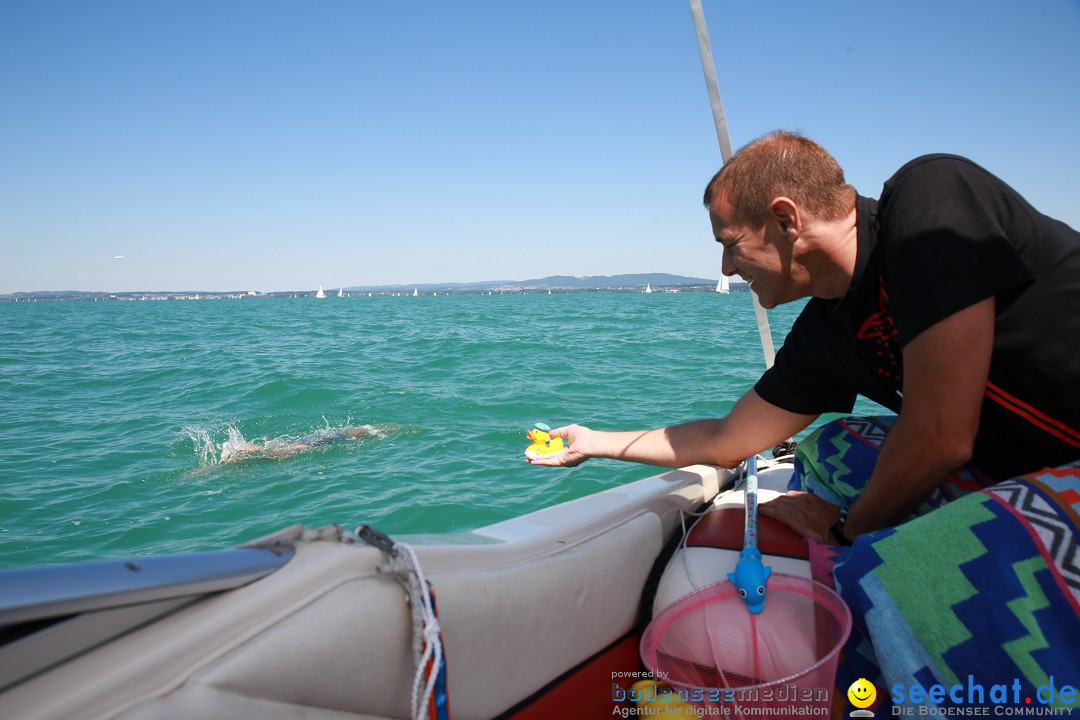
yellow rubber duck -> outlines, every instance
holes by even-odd
[[[527,438],[533,442],[525,451],[526,457],[532,459],[545,455],[554,454],[560,452],[564,449],[563,438],[550,438],[551,427],[547,424],[538,422],[534,424],[533,428],[527,433]]]

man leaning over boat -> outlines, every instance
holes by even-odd
[[[810,297],[771,367],[725,417],[647,431],[602,432],[574,424],[551,431],[569,443],[562,455],[529,460],[534,464],[572,466],[591,458],[611,458],[672,467],[703,463],[730,467],[799,433],[825,412],[849,413],[858,393],[898,413],[896,417],[840,420],[825,426],[800,444],[804,487],[761,506],[761,510],[817,542],[848,545],[858,535],[899,524],[950,499],[945,485],[961,492],[1044,468],[1080,461],[1080,232],[1041,213],[997,177],[965,158],[933,154],[910,161],[886,182],[879,200],[858,196],[826,149],[799,135],[778,130],[743,147],[709,182],[704,197],[715,240],[723,246],[723,274],[744,278],[765,308]],[[830,469],[846,465],[821,457],[829,433],[857,438],[865,470],[838,477]]]

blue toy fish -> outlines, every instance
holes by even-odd
[[[744,547],[740,554],[734,572],[727,574],[728,579],[736,586],[749,611],[754,614],[760,613],[764,608],[767,580],[771,572],[771,567],[762,565],[762,556],[757,546],[757,499],[758,481],[756,469],[756,455],[747,459],[747,476],[745,492],[746,517],[745,524]]]

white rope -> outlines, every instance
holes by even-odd
[[[241,547],[294,547],[298,542],[328,541],[353,543],[365,542],[387,553],[388,561],[377,567],[378,573],[396,575],[406,588],[412,615],[413,636],[413,653],[417,668],[412,687],[411,708],[413,720],[426,720],[426,709],[434,693],[443,662],[443,651],[441,639],[441,629],[431,597],[431,592],[416,553],[408,544],[394,541],[366,525],[361,525],[351,532],[345,531],[341,526],[333,524],[318,528],[306,528],[301,524],[296,524],[283,530],[256,540]],[[430,661],[433,671],[424,683],[425,672]]]
[[[697,590],[716,581],[712,576],[705,581],[700,581],[696,578],[687,553],[689,537],[695,526],[706,516],[715,510],[717,501],[721,496],[738,490],[747,480],[748,463],[744,461],[735,469],[736,477],[730,488],[727,492],[717,494],[706,508],[699,512],[688,511],[684,509],[680,510],[680,521],[682,525],[683,534],[679,548],[679,554],[688,581],[693,589]],[[794,457],[793,455],[775,459],[769,460],[760,455],[755,455],[755,460],[759,470],[771,468],[784,463]],[[697,518],[687,530],[685,521],[687,517]]]
[[[689,0],[696,32],[700,56],[722,160],[726,164],[733,154],[724,110],[720,93],[706,24],[700,0]],[[766,368],[772,367],[775,355],[767,313],[760,303],[755,293],[751,292],[752,301]]]
[[[689,537],[698,524],[708,515],[716,509],[716,501],[727,492],[721,492],[716,495],[703,510],[695,512],[684,509],[680,509],[680,519],[683,534],[679,546],[678,554],[680,558],[689,583],[695,591],[716,580],[711,579],[707,582],[699,582],[688,559]],[[687,517],[696,518],[687,530],[685,522]],[[735,490],[738,485],[738,478],[736,478],[728,492]],[[740,470],[741,466],[735,470]]]
[[[409,584],[415,583],[416,587],[410,590],[410,595],[417,594],[422,618],[419,632],[423,641],[423,652],[419,660],[413,684],[412,707],[414,720],[422,720],[426,715],[426,708],[434,691],[442,661],[441,628],[431,601],[431,595],[419,561],[412,546],[398,541],[394,546],[408,556]],[[425,670],[430,660],[433,670],[428,679],[421,696],[420,687],[423,682]]]
[[[414,632],[413,645],[414,657],[417,667],[412,685],[411,710],[413,720],[424,720],[427,716],[426,709],[434,692],[442,662],[441,627],[436,615],[429,588],[418,558],[412,547],[405,543],[395,541],[389,562],[379,566],[379,572],[398,576],[405,586],[409,597]],[[424,684],[425,672],[430,661],[433,670]]]

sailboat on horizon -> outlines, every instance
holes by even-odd
[[[644,291],[642,292],[647,293],[652,293],[653,291],[651,288],[651,284],[647,283],[647,285]]]
[[[723,294],[730,294],[730,289],[729,278],[725,275],[721,275],[716,287],[715,292]]]
[[[343,290],[343,288],[339,287],[339,291],[337,295],[337,297],[341,298],[344,297]]]
[[[318,290],[316,294],[315,295],[316,298],[325,298],[326,296],[322,286],[320,285]]]

